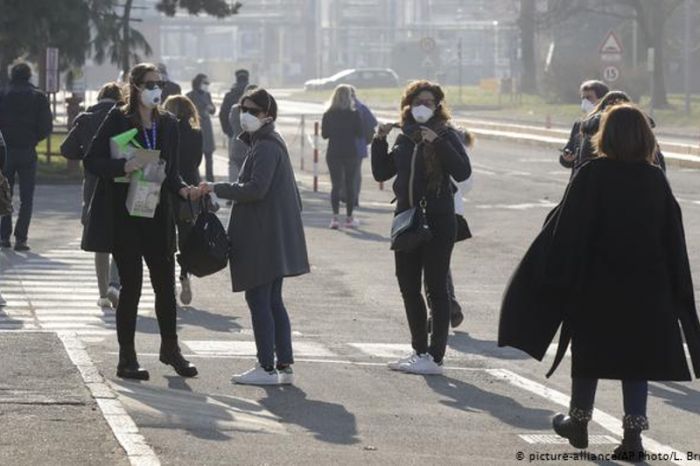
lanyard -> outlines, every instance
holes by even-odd
[[[157,133],[156,122],[154,119],[152,122],[152,126],[150,130],[151,135],[149,136],[148,132],[144,126],[144,136],[147,148],[151,150],[155,150],[157,141]]]

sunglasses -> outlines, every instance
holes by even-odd
[[[263,111],[262,109],[258,109],[247,107],[241,107],[241,113],[248,113],[256,117],[262,113]]]
[[[164,81],[146,81],[142,83],[145,89],[149,90],[153,90],[156,88],[163,89],[164,85]]]

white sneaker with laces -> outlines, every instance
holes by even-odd
[[[433,358],[430,354],[426,353],[415,356],[416,357],[400,366],[399,370],[407,373],[423,375],[441,375],[443,372],[442,364],[438,364],[434,362]]]
[[[279,383],[285,385],[290,385],[294,384],[295,380],[294,373],[291,367],[289,366],[277,370],[279,377]]]
[[[353,217],[347,217],[346,220],[344,224],[344,228],[350,228],[352,229],[359,228],[360,224],[359,220]]]
[[[410,355],[392,362],[389,362],[387,365],[388,368],[392,370],[398,371],[402,370],[401,366],[411,361],[418,356],[416,352],[415,351]]]
[[[99,298],[97,302],[97,306],[101,308],[112,308],[112,302],[106,297],[102,297],[104,298]]]
[[[280,385],[280,380],[278,372],[274,369],[269,372],[264,369],[260,365],[256,365],[255,367],[245,372],[233,376],[232,380],[234,383],[248,385]]]
[[[113,286],[109,286],[106,296],[106,298],[110,301],[113,308],[115,309],[118,307],[120,295],[120,290],[117,288]]]

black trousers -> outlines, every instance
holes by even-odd
[[[120,299],[116,313],[117,334],[120,348],[133,349],[139,301],[141,296],[143,278],[143,261],[145,260],[155,295],[155,311],[162,339],[173,339],[177,337],[176,325],[177,313],[175,294],[174,259],[167,247],[165,221],[161,203],[154,219],[140,218],[122,215],[117,220],[114,252],[113,256],[117,263],[121,279]]]
[[[341,188],[345,187],[345,194],[346,198],[351,200],[356,198],[356,193],[355,189],[356,183],[356,176],[360,166],[361,161],[356,155],[350,156],[327,155],[327,162],[330,174],[332,187],[331,194],[331,202],[334,215],[338,215],[340,203],[340,194]],[[354,202],[346,202],[346,213],[348,217],[352,216],[354,208]]]
[[[418,354],[429,353],[437,363],[441,362],[446,350],[450,321],[450,301],[448,289],[448,276],[456,229],[455,218],[453,214],[428,214],[427,221],[433,235],[431,240],[415,250],[395,253],[396,274],[404,303],[412,340],[412,347]],[[427,296],[432,305],[432,334],[428,336],[426,303],[422,294],[422,277],[424,273]]]

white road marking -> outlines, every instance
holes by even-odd
[[[203,355],[234,356],[249,356],[257,354],[255,342],[249,341],[233,341],[203,340],[188,340],[183,342],[188,347],[196,354]],[[293,344],[294,353],[304,357],[333,357],[337,355],[321,344],[316,342],[295,340]]]
[[[519,434],[518,437],[530,444],[540,444],[563,445],[568,445],[568,439],[559,436],[555,434],[542,434],[536,433],[534,434]],[[618,444],[619,440],[608,435],[589,435],[589,445]]]

